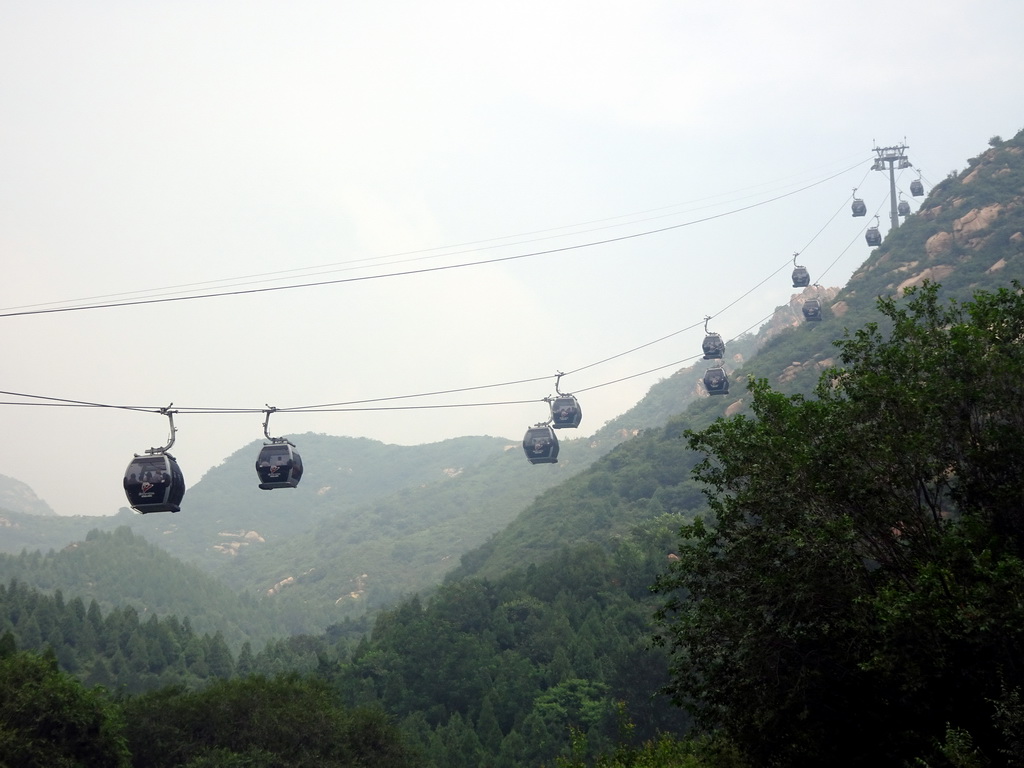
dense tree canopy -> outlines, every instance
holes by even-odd
[[[660,639],[673,651],[673,697],[691,707],[702,726],[724,730],[757,765],[884,764],[968,764],[968,758],[1000,766],[1021,761],[1021,654],[1024,642],[1024,302],[1018,284],[1012,289],[977,294],[972,302],[941,304],[936,286],[927,285],[904,300],[879,300],[884,319],[839,341],[841,365],[824,374],[813,398],[777,394],[764,381],[751,385],[753,417],[736,416],[688,437],[692,447],[708,456],[695,472],[707,486],[714,520],[687,525],[677,563],[659,585],[666,597]]]
[[[125,706],[128,738],[135,765],[154,767],[245,766],[264,768],[319,768],[373,766],[377,768],[402,768],[415,764],[394,727],[380,710],[344,708],[328,685],[313,678],[286,675],[269,679],[257,676],[227,681],[217,681],[200,691],[169,688],[130,699]]]
[[[87,689],[71,675],[59,670],[56,658],[16,651],[11,636],[7,633],[0,645],[0,766],[24,768],[127,768],[130,763],[119,710],[107,698],[102,688]]]

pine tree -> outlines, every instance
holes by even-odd
[[[483,698],[476,724],[475,731],[486,754],[494,755],[498,753],[504,736],[498,723],[493,704],[491,695],[487,694]]]

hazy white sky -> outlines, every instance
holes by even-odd
[[[1024,8],[1018,0],[863,2],[519,2],[175,2],[0,0],[0,314],[61,306],[74,299],[130,301],[175,290],[211,292],[341,280],[523,255],[676,227],[664,232],[479,266],[222,298],[1,318],[3,391],[121,406],[252,409],[356,401],[546,377],[550,380],[397,404],[535,401],[527,404],[442,409],[274,415],[271,434],[319,432],[414,444],[474,433],[520,439],[527,426],[544,418],[557,371],[580,371],[562,379],[562,390],[581,392],[585,436],[632,405],[676,363],[699,353],[702,327],[595,366],[591,365],[715,316],[710,327],[728,337],[749,328],[791,297],[787,268],[751,292],[799,250],[815,281],[840,286],[869,254],[861,233],[866,221],[848,216],[853,186],[887,227],[886,178],[869,170],[872,146],[907,142],[913,164],[933,184],[984,150],[991,135],[1011,136],[1024,126],[1024,59],[1019,40]],[[28,483],[61,514],[109,514],[126,505],[120,478],[132,454],[166,442],[165,417],[120,409],[2,405],[0,472]],[[262,414],[181,414],[174,452],[190,484],[244,444],[262,437]]]

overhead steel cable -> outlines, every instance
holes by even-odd
[[[275,407],[274,412],[308,413],[365,410],[392,410],[458,407],[464,405],[468,407],[531,403],[544,400],[538,399],[468,404],[446,404],[400,407],[354,407],[375,403],[429,397],[547,381],[553,378],[551,374],[503,382],[418,393],[290,407]],[[0,395],[7,395],[51,402],[0,402],[0,405],[87,407],[110,408],[148,412],[161,412],[161,407],[117,405],[0,390]],[[641,345],[561,374],[565,376],[583,371],[622,357],[701,326],[703,320]],[[247,407],[198,407],[180,406],[175,409],[178,413],[195,414],[232,414],[261,413],[266,409]],[[577,390],[581,392],[599,388],[687,362],[691,357],[608,382]],[[765,283],[786,266],[788,262],[721,310],[720,314]]]
[[[577,368],[566,372],[561,375],[568,376],[611,361],[653,345],[685,332],[701,326],[704,321],[701,321],[666,335],[654,340],[617,354]]]
[[[389,406],[369,407],[369,404],[437,396],[546,381],[552,378],[551,374],[503,382],[418,393],[290,407],[275,407],[274,412],[310,413],[391,410],[418,410],[434,408],[471,407],[534,403],[545,398],[525,400],[403,406]],[[48,402],[22,402],[12,401],[0,402],[0,405],[86,407],[108,408],[160,413],[166,409],[160,407],[110,404],[0,390],[0,394]],[[705,322],[702,320],[646,343],[561,374],[565,376],[577,373],[614,360],[700,327]],[[265,409],[249,407],[200,407],[178,406],[174,411],[187,414],[233,414],[262,413]],[[685,363],[701,355],[692,356],[610,381],[575,390],[579,393],[600,388]],[[788,265],[788,260],[769,275],[710,318],[722,314],[776,275]]]
[[[475,407],[534,403],[548,398],[468,403],[446,403],[402,406],[372,405],[369,404],[430,397],[545,381],[551,378],[551,374],[504,382],[410,394],[290,407],[275,407],[273,412],[314,413],[356,411],[417,410],[440,408]],[[109,408],[147,412],[166,413],[168,408],[130,405],[119,405],[6,391],[0,391],[1,394],[45,402],[5,401],[1,405],[20,405]],[[564,373],[558,372],[559,378],[601,365],[699,327],[703,322],[725,312],[783,270],[789,263],[788,259],[779,268],[716,313],[698,322],[646,343]],[[262,408],[198,407],[178,407],[174,412],[194,414],[241,414],[266,412]],[[593,390],[683,364],[701,356],[694,355],[683,359],[640,372],[577,390],[581,392]],[[809,247],[842,210],[842,205],[812,238],[805,247]],[[852,241],[829,266],[826,273],[852,245]],[[665,228],[674,229],[682,225]]]
[[[617,354],[561,374],[565,376],[574,374],[635,352],[690,330],[701,327],[706,321],[702,320],[654,340]],[[723,313],[766,283],[789,265],[791,261],[787,259],[783,264],[769,275],[739,297],[714,314],[707,317],[708,321]],[[675,364],[670,363],[652,370],[656,371]],[[586,389],[595,389],[603,385],[595,385]],[[626,378],[631,378],[644,374],[637,374]],[[575,392],[582,392],[587,390],[579,389]],[[685,358],[683,362],[693,358]]]
[[[842,249],[833,261],[822,271],[820,278],[824,278],[824,277],[850,249],[864,233],[863,228],[850,242],[846,247]]]
[[[366,403],[437,396],[507,386],[551,380],[551,375],[547,375],[499,383],[451,389],[415,394],[400,395],[343,402],[291,407],[292,408],[278,408],[277,411],[302,412],[309,412],[324,408],[329,408],[341,406],[358,405]]]
[[[417,410],[424,409],[528,404],[543,402],[545,398],[472,403],[439,404],[416,406],[383,406],[379,408],[364,407],[356,408],[352,406],[398,399],[430,396],[548,380],[552,376],[544,376],[496,384],[453,389],[415,395],[408,395],[290,408],[273,408],[275,413],[285,412],[304,413],[388,410]],[[107,408],[157,413],[166,413],[166,407],[118,405],[7,391],[0,391],[2,395],[21,397],[52,402],[0,402],[0,405]],[[187,407],[174,407],[175,412],[197,415],[265,413],[267,408]],[[644,371],[575,391],[579,393],[593,390],[683,364],[699,358],[700,354],[694,355]],[[729,344],[766,322],[774,315],[774,311],[729,339]],[[683,330],[691,330],[701,324],[696,324]],[[671,338],[675,333],[662,338]]]
[[[159,287],[85,297],[0,308],[0,312],[52,306],[62,304],[76,305],[106,299],[143,294],[153,294],[157,297],[185,293],[184,289],[228,283],[227,287],[288,279],[285,275],[308,277],[361,268],[359,265],[407,256],[419,257],[388,262],[394,264],[431,258],[439,258],[494,248],[520,245],[545,239],[585,234],[602,229],[639,223],[711,207],[721,203],[709,204],[641,219],[636,217],[724,197],[751,189],[768,186],[769,182],[711,196],[646,210],[510,235],[383,255],[317,265]],[[588,229],[579,228],[624,219],[634,219],[627,222]],[[506,242],[532,235],[548,235],[547,237]],[[461,251],[450,250],[469,246],[482,246]],[[740,200],[755,196],[751,194],[736,198]],[[555,232],[564,232],[557,235],[549,235]]]
[[[342,412],[420,410],[449,408],[515,405],[544,402],[546,398],[463,403],[449,403],[414,405],[386,405],[374,406],[370,404],[464,392],[550,380],[552,376],[548,375],[506,382],[412,394],[303,406],[273,408],[274,413],[319,413]],[[1,405],[84,407],[108,408],[156,413],[166,413],[167,407],[118,405],[0,390],[0,394],[51,402],[0,402]],[[173,412],[194,415],[234,415],[266,412],[266,408],[243,407],[239,408],[176,406]],[[582,392],[598,389],[665,369],[683,364],[701,356],[697,354],[686,358],[575,391]],[[703,321],[631,350],[635,351],[701,325]],[[629,352],[607,358],[603,362],[610,361]],[[599,363],[578,369],[583,370]]]
[[[544,398],[530,398],[532,399],[460,403],[443,403],[437,404],[377,406],[366,405],[356,406],[321,407],[297,411],[285,408],[276,408],[275,413],[289,412],[310,413],[335,413],[358,412],[418,410],[445,409],[468,407],[480,407],[531,404],[544,401]],[[367,399],[366,403],[376,402]],[[389,398],[381,398],[386,401]]]
[[[32,405],[78,407],[108,408],[125,410],[146,411],[160,410],[161,409],[143,406],[116,405],[79,400],[8,391],[0,391],[0,395],[6,395],[31,399],[52,401],[43,403],[21,402],[10,402],[0,403],[4,405]]]
[[[573,244],[544,250],[461,263],[378,274],[303,283],[181,296],[174,296],[126,301],[17,311],[0,313],[1,318],[70,312],[228,297],[359,282],[431,273],[506,262],[560,253],[635,239],[671,231],[743,212],[775,202],[815,187],[852,170],[856,164],[828,177],[771,198],[727,211],[668,226],[590,242]]]
[[[577,394],[598,389],[618,383],[636,378],[663,370],[667,368],[676,367],[701,356],[696,354],[687,358],[650,369],[618,378],[614,380],[595,385],[574,390],[574,394]]]
[[[679,215],[679,213],[668,213],[628,222],[555,235],[455,251],[447,249],[463,247],[458,245],[419,250],[378,257],[370,257],[337,263],[229,278],[218,279],[150,289],[142,289],[86,298],[47,302],[2,308],[0,312],[63,305],[59,309],[70,310],[76,308],[93,308],[88,302],[117,297],[137,296],[135,303],[142,303],[142,299],[154,299],[190,294],[189,288],[225,283],[222,288],[231,288],[290,279],[307,278],[366,268],[364,263],[393,259],[387,262],[387,266],[462,255],[503,247],[523,245],[561,237],[576,236],[606,229],[638,224]],[[509,240],[514,237],[525,237],[527,234],[479,241],[485,243]],[[700,210],[714,206],[708,205],[691,210]],[[306,286],[277,286],[277,288],[300,287]],[[415,256],[398,260],[399,256]],[[295,275],[291,277],[274,276],[290,274]],[[121,302],[110,306],[120,306],[127,302]],[[561,229],[584,225],[570,225]],[[441,253],[430,253],[439,250],[446,251]],[[554,230],[539,230],[543,232]],[[420,256],[416,254],[431,254]]]

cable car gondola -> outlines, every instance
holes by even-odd
[[[150,455],[136,456],[129,465],[125,473],[123,484],[130,506],[142,514],[154,512],[179,512],[185,489],[183,474],[174,457],[164,452],[158,452]]]
[[[297,487],[302,475],[303,469],[301,458],[294,445],[288,441],[263,444],[256,463],[256,470],[260,481],[259,488],[265,490]]]
[[[802,308],[802,313],[806,321],[822,321],[822,312],[820,303],[818,299],[813,298],[805,301]]]
[[[909,203],[904,200],[900,200],[898,204],[898,215],[904,217],[908,216],[911,212],[911,208]]]
[[[924,189],[922,181],[920,179],[911,180],[910,189],[912,196],[924,196]]]
[[[705,338],[702,344],[703,356],[703,360],[719,359],[723,358],[725,350],[725,343],[719,333],[709,333]]]
[[[865,233],[865,238],[868,245],[874,247],[881,245],[882,239],[878,225],[879,223],[877,214],[875,217],[875,225],[868,228]]]
[[[729,382],[728,377],[723,367],[721,365],[708,369],[705,374],[703,380],[704,385],[709,395],[727,395],[729,391]]]
[[[854,217],[862,217],[866,215],[867,209],[865,202],[861,199],[856,197],[856,188],[853,189],[854,197],[851,205],[852,215]]]
[[[553,428],[557,429],[578,427],[582,418],[582,410],[575,396],[559,394],[559,396],[552,399],[550,403],[551,411],[551,420]]]
[[[554,429],[571,428],[577,428],[581,422],[582,416],[582,410],[576,398],[571,394],[560,392],[559,385],[563,373],[558,371],[555,386],[557,397],[549,397],[544,399],[550,404],[550,422]]]
[[[810,286],[810,276],[808,270],[803,266],[796,266],[792,274],[792,282],[794,288],[800,288]]]
[[[264,423],[264,435],[272,442],[263,445],[255,464],[259,480],[259,489],[266,490],[297,487],[303,472],[302,460],[294,445],[284,438],[274,438],[269,435],[269,416],[275,409],[266,410],[266,419]]]
[[[178,512],[185,492],[185,485],[183,474],[174,457],[168,453],[174,442],[176,431],[173,422],[173,412],[162,408],[163,413],[169,417],[171,434],[168,444],[162,448],[150,448],[142,455],[136,454],[126,469],[123,480],[123,486],[130,506],[141,514],[156,512]]]
[[[792,273],[792,279],[793,287],[796,288],[807,287],[810,283],[810,276],[808,271],[805,266],[795,264],[799,253],[793,253],[793,259],[794,269]]]
[[[720,359],[724,358],[725,348],[725,344],[720,334],[708,330],[707,324],[711,317],[706,315],[705,320],[705,331],[706,335],[702,343],[703,360]]]
[[[531,464],[556,463],[559,450],[558,440],[552,427],[544,422],[528,428],[523,440],[523,447],[527,458]]]

